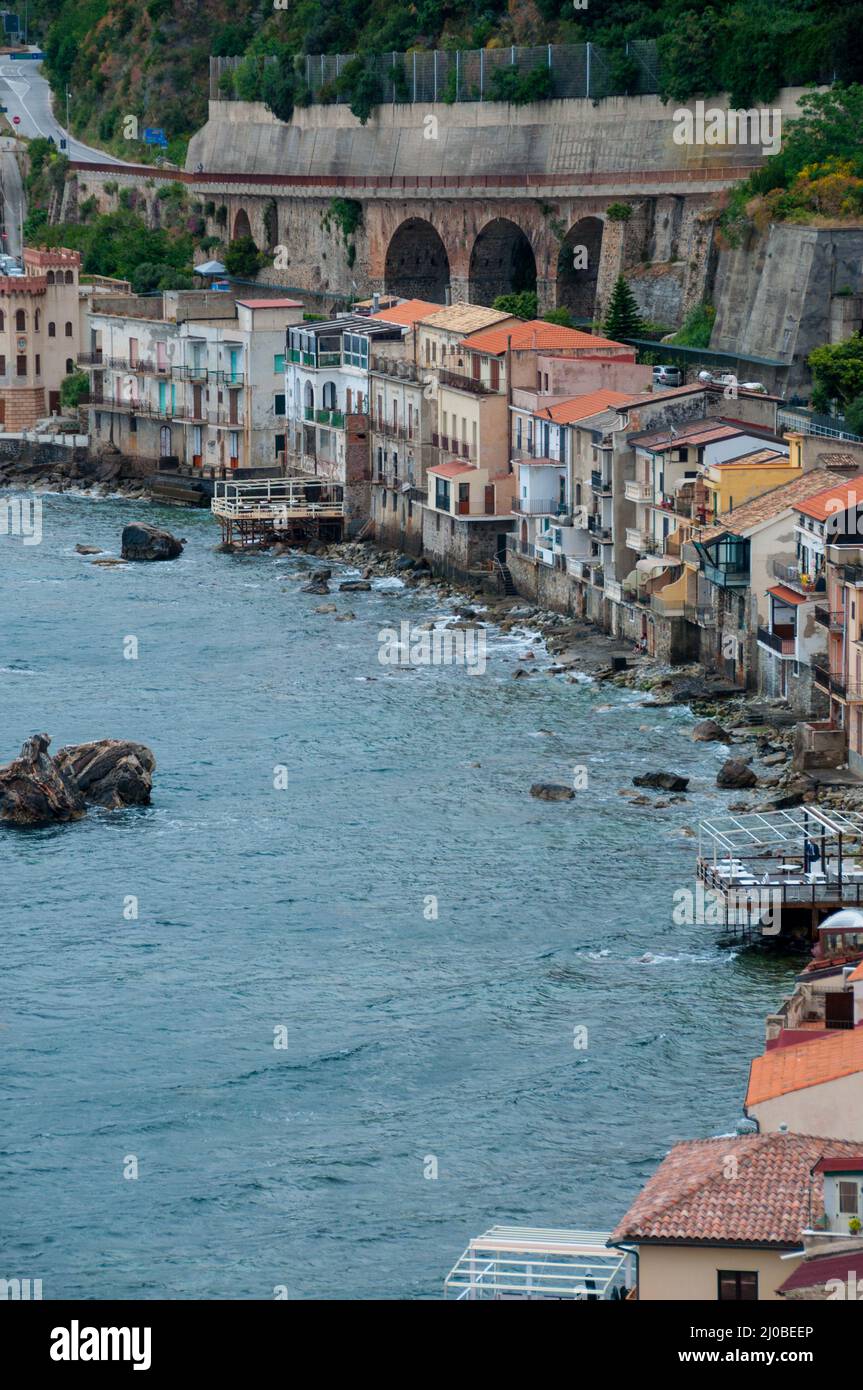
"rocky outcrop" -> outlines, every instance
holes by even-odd
[[[64,747],[57,753],[55,761],[59,769],[74,779],[86,800],[109,809],[117,809],[127,806],[150,804],[152,788],[152,774],[156,766],[153,752],[143,744],[111,739]]]
[[[24,743],[19,757],[0,768],[0,822],[20,826],[35,826],[78,819],[86,814],[86,804],[74,776],[62,769],[48,751],[51,739],[46,733],[32,735]]]
[[[573,799],[575,794],[573,789],[567,785],[546,783],[536,783],[531,786],[530,793],[533,798],[549,801],[560,801]]]
[[[634,776],[632,780],[635,786],[659,789],[675,792],[684,792],[688,789],[689,778],[667,772],[658,771],[640,775]]]
[[[344,581],[339,584],[339,590],[343,592],[359,592],[370,591],[372,587],[370,581],[360,580],[354,581]]]
[[[744,760],[737,758],[729,758],[723,765],[717,775],[716,784],[719,788],[728,789],[743,789],[755,786],[758,780],[756,773]]]
[[[127,560],[140,561],[164,561],[176,559],[181,555],[186,541],[176,538],[169,532],[145,523],[131,523],[123,528],[121,551],[122,557]]]
[[[149,804],[155,760],[152,751],[144,745],[118,740],[105,740],[64,747],[53,757],[48,753],[51,737],[44,733],[34,735],[25,741],[19,758],[0,768],[0,823],[21,826],[36,826],[79,819],[85,815],[88,802],[111,809]]]

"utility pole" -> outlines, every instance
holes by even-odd
[[[66,91],[66,130],[68,135],[70,127],[69,125],[70,117],[70,101],[71,93],[67,84]]]

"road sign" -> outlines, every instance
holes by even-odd
[[[159,128],[145,128],[144,133],[144,139],[145,143],[166,147],[168,143],[163,129]]]
[[[14,115],[12,119],[13,124],[17,126],[20,124],[21,120],[20,116]]]

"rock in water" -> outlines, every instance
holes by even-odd
[[[61,748],[55,760],[59,770],[75,782],[86,800],[109,809],[150,804],[155,757],[147,746],[127,741],[109,739]]]
[[[747,763],[741,759],[729,758],[723,765],[717,774],[716,785],[721,788],[728,789],[743,789],[755,786],[758,780],[757,775]]]
[[[530,795],[538,799],[550,801],[574,800],[574,790],[568,785],[544,783],[535,783],[530,788]]]
[[[667,772],[658,771],[635,776],[632,780],[635,786],[666,790],[676,792],[682,792],[687,790],[689,778]]]
[[[176,538],[165,530],[143,523],[133,523],[123,527],[121,553],[124,559],[138,561],[155,561],[172,560],[180,556],[186,542]]]
[[[715,741],[729,743],[731,739],[729,734],[716,720],[706,719],[696,723],[692,728],[691,735],[693,741],[702,742]]]
[[[47,751],[51,741],[47,734],[36,734],[24,742],[19,758],[0,768],[0,822],[21,826],[34,826],[81,818],[86,812],[85,802],[74,776],[62,768]]]

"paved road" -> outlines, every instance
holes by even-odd
[[[10,137],[0,137],[0,190],[2,194],[2,206],[0,216],[0,249],[19,258],[22,252],[22,226],[26,211],[25,197],[20,169],[16,153],[16,142]]]
[[[49,84],[42,71],[42,63],[27,60],[14,62],[6,60],[0,63],[0,104],[7,106],[7,118],[11,121],[16,114],[22,119],[15,129],[28,138],[53,136],[58,148],[60,139],[67,136],[67,132],[55,118],[52,108],[52,96]],[[125,162],[105,152],[88,146],[70,137],[67,150],[68,157],[74,161],[108,163],[121,165]]]

